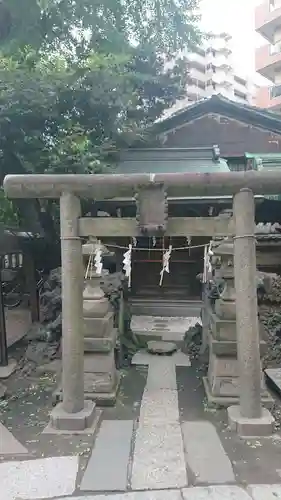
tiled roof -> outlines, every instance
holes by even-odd
[[[161,134],[178,127],[195,119],[210,113],[216,113],[221,114],[230,118],[236,119],[257,127],[274,132],[274,133],[281,134],[281,114],[276,112],[237,102],[226,98],[221,95],[215,95],[209,98],[203,99],[182,109],[174,114],[154,124],[154,125],[151,129],[151,133]]]

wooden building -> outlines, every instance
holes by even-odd
[[[281,114],[232,101],[219,95],[215,95],[210,98],[195,103],[166,119],[158,122],[151,130],[151,141],[165,147],[203,147],[207,145],[218,144],[221,152],[221,156],[230,160],[243,157],[245,152],[251,152],[252,154],[281,153]]]
[[[143,140],[132,145],[129,149],[121,151],[117,164],[114,169],[117,173],[134,173],[147,172],[151,173],[183,171],[202,172],[238,170],[249,168],[249,160],[244,153],[250,150],[252,154],[269,153],[273,154],[281,153],[281,115],[249,106],[242,105],[219,96],[214,96],[190,106],[164,120],[160,121],[147,131]],[[148,238],[142,237],[137,239],[137,249],[133,251],[132,270],[132,295],[137,298],[158,299],[179,301],[194,300],[200,298],[200,286],[195,276],[203,270],[203,245],[209,241],[213,234],[197,235],[191,235],[191,240],[184,236],[172,236],[168,234],[163,238]],[[231,208],[232,202],[230,197],[215,199],[190,197],[182,199],[169,199],[169,217],[215,217],[225,209]],[[135,217],[136,209],[134,200],[119,199],[111,202],[97,204],[98,208],[116,217]],[[159,286],[163,252],[170,244],[174,248],[186,247],[188,242],[197,248],[178,250],[171,252],[170,273],[165,275],[162,287]],[[265,217],[262,209],[263,197],[257,197],[257,206],[260,221]],[[130,240],[121,236],[114,239],[121,246],[127,246]],[[120,253],[119,261],[123,258]]]

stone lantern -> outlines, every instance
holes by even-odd
[[[216,265],[215,276],[215,280],[222,280],[224,284],[219,297],[215,303],[215,310],[210,312],[209,319],[209,359],[208,376],[204,378],[204,384],[207,396],[209,402],[225,406],[228,406],[239,401],[239,368],[237,358],[236,312],[236,298],[234,276],[234,246],[232,238],[221,242],[215,247],[213,247],[214,258],[216,262],[220,261],[220,266]],[[262,398],[265,403],[270,400],[264,387],[263,380],[261,380]],[[263,353],[264,342],[261,340],[261,347]]]
[[[117,339],[117,331],[114,327],[114,313],[111,306],[100,285],[102,278],[109,271],[102,271],[100,275],[96,271],[94,262],[89,264],[89,259],[93,260],[95,254],[97,249],[101,250],[101,255],[112,255],[104,245],[95,238],[91,238],[88,243],[82,246],[83,255],[86,271],[83,296],[84,340],[84,348],[85,398],[94,400],[101,405],[109,405],[115,403],[119,379],[115,364],[115,350]]]
[[[215,311],[218,317],[228,320],[235,320],[236,318],[235,286],[234,283],[234,272],[233,265],[234,267],[233,256],[234,248],[233,241],[223,241],[220,246],[214,249],[214,255],[220,255],[220,267],[216,271],[216,279],[220,279],[224,281],[224,285],[223,289],[220,294],[220,297],[216,300],[215,307]]]

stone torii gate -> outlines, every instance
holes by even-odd
[[[123,236],[134,236],[143,233],[132,220],[116,219],[104,220],[80,218],[80,197],[98,200],[106,200],[118,197],[134,197],[136,193],[143,189],[151,192],[159,204],[165,197],[214,196],[233,195],[234,231],[228,230],[228,234],[234,234],[234,270],[235,276],[238,356],[240,379],[240,404],[228,408],[229,423],[242,435],[266,435],[272,433],[273,419],[270,413],[261,405],[261,375],[256,288],[255,213],[254,195],[277,194],[281,188],[281,172],[249,171],[205,174],[183,173],[164,174],[96,175],[8,175],[4,181],[5,193],[12,198],[60,198],[62,280],[62,332],[63,346],[62,353],[63,375],[62,379],[63,401],[51,413],[51,423],[54,428],[65,431],[82,430],[90,427],[95,415],[95,403],[84,400],[84,371],[83,312],[82,303],[83,273],[81,237],[91,234],[101,237],[105,235],[101,226],[107,225],[107,235],[110,228],[116,236],[116,227],[123,227]],[[164,221],[161,228],[161,211],[156,209],[156,218],[151,225],[146,216],[147,231],[158,233],[161,229],[168,234],[179,234],[175,227],[182,227],[182,234],[188,236],[194,232],[194,224],[200,224],[200,219],[172,219]],[[211,224],[213,233],[221,233],[218,227],[221,221],[210,218],[199,232],[204,235]],[[149,200],[150,214],[153,203],[151,196]],[[156,197],[153,191],[160,187]],[[221,230],[222,235],[227,234]]]

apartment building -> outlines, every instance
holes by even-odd
[[[264,0],[264,2],[256,7],[255,12],[255,28],[258,33],[262,35],[267,42],[266,44],[256,49],[255,60],[256,71],[270,81],[271,85],[260,89],[257,94],[256,104],[261,107],[271,108],[272,110],[281,111],[281,0]]]
[[[215,94],[220,94],[225,97],[238,102],[252,105],[254,93],[254,86],[250,81],[235,74],[232,62],[232,51],[231,46],[232,40],[231,36],[226,33],[222,33],[214,35],[200,47],[193,52],[184,54],[187,60],[189,68],[189,79],[186,91],[186,98],[177,102],[167,113],[166,116],[178,111],[192,103]]]

